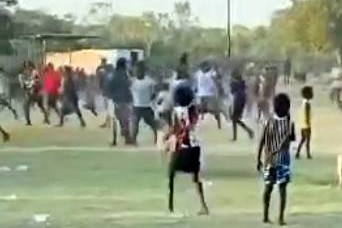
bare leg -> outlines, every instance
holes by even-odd
[[[216,114],[214,114],[214,116],[217,122],[218,128],[219,130],[222,129],[221,118],[220,113]]]
[[[134,112],[133,115],[132,132],[132,143],[135,144],[137,143],[137,137],[139,133],[139,126],[142,115],[143,117],[141,109],[135,107],[133,111]],[[145,123],[146,121],[144,117]]]
[[[301,133],[301,140],[299,144],[298,145],[296,156],[296,159],[300,159],[300,155],[302,148],[302,147],[306,141],[307,141],[305,132],[304,131],[306,130],[302,130]]]
[[[48,113],[45,108],[43,102],[43,98],[44,97],[40,96],[36,99],[38,99],[37,102],[39,108],[43,114],[44,118],[44,123],[46,124],[50,124]]]
[[[286,183],[279,185],[280,199],[280,208],[279,221],[278,219],[279,225],[283,226],[286,225],[285,218],[285,212],[287,200],[287,183]]]
[[[10,140],[10,136],[8,132],[5,131],[2,127],[1,125],[0,127],[0,131],[2,135],[4,143],[5,142],[6,142]]]
[[[18,115],[16,110],[14,109],[9,101],[4,99],[4,100],[1,101],[2,105],[3,105],[12,112],[13,115],[16,120],[18,119]]]
[[[100,125],[100,128],[106,128],[110,127],[110,122],[111,118],[107,113],[105,119],[105,120],[103,124]]]
[[[174,186],[175,172],[173,171],[171,171],[169,175],[169,200],[168,207],[170,212],[173,213],[174,211]]]
[[[30,95],[26,94],[25,97],[23,106],[25,118],[26,120],[26,124],[27,126],[31,126],[32,124],[30,117],[30,110],[32,102],[32,99]]]
[[[308,159],[312,159],[311,150],[311,129],[308,129],[307,132],[306,144],[307,156]]]
[[[109,128],[110,126],[111,117],[110,116],[108,113],[109,111],[112,112],[115,110],[108,110],[109,108],[109,99],[104,97],[103,100],[106,112],[107,112],[106,115],[105,119],[103,124],[100,125],[100,128]]]
[[[153,132],[154,139],[154,143],[157,144],[158,137],[157,136],[157,121],[155,120],[153,110],[149,108],[150,109],[146,109],[144,114],[143,117],[145,123],[150,127]]]
[[[199,213],[201,215],[207,215],[209,214],[209,210],[205,200],[203,185],[204,184],[200,181],[199,174],[197,173],[195,174],[194,175],[193,180],[196,186],[197,191],[200,198],[201,205],[201,209]]]
[[[113,133],[112,138],[112,144],[110,145],[114,146],[117,146],[117,122],[115,118],[113,118],[112,121],[112,135]]]
[[[237,122],[238,121],[234,120],[232,122],[233,138],[232,141],[236,141],[237,139]]]
[[[248,134],[251,139],[255,138],[254,137],[254,133],[252,129],[247,126],[244,122],[239,119],[240,120],[236,120],[236,124],[242,127]]]
[[[79,107],[77,106],[79,105],[76,105],[75,110],[75,112],[79,119],[81,127],[84,127],[82,128],[86,127],[86,124],[84,120],[81,112]]]
[[[271,197],[273,189],[273,185],[271,184],[266,184],[263,196],[263,222],[266,223],[271,223],[270,219],[269,218],[269,212]]]

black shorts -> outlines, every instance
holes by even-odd
[[[169,170],[171,175],[171,173],[179,172],[192,173],[196,174],[200,172],[200,161],[201,151],[200,147],[191,147],[189,148],[184,148],[178,151],[179,152],[174,152],[171,157],[170,165]]]

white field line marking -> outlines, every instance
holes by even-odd
[[[124,212],[112,213],[105,215],[105,218],[110,219],[130,218],[154,218],[168,218],[179,219],[187,217],[187,215],[183,213],[169,214],[171,213],[156,211],[122,211]]]
[[[109,147],[94,147],[88,146],[90,147],[74,146],[48,146],[36,147],[0,147],[0,154],[3,153],[13,152],[18,153],[33,153],[56,152],[68,152],[66,151],[73,152],[112,152],[135,153],[150,152],[155,153],[163,153],[156,147],[151,146],[149,147],[146,146],[142,147],[117,147],[113,148]],[[223,145],[207,146],[209,147],[203,146],[203,155],[204,157],[212,155],[227,156],[229,157],[234,156],[243,156],[254,155],[253,150],[247,153],[244,151],[237,151],[232,149],[228,149],[226,145],[222,144]]]
[[[65,146],[43,146],[41,147],[4,147],[0,148],[0,152],[29,152],[27,153],[34,152],[44,152],[51,151],[49,152],[70,151],[74,151],[95,152],[117,152],[115,151],[124,152],[133,152],[150,151],[154,151],[158,150],[154,147],[139,147],[135,148],[131,147],[119,147],[115,148],[105,147],[90,147],[74,146],[76,147],[70,146],[71,147]]]
[[[0,196],[0,201],[13,200],[37,201],[47,201],[45,200],[54,201],[86,201],[90,200],[90,201],[94,200],[99,201],[117,201],[130,202],[154,200],[161,200],[165,199],[165,195],[150,195],[146,196],[145,195],[143,199],[137,196],[136,197],[131,195],[123,196],[112,196],[108,195],[104,196],[89,195],[79,196],[50,196],[52,197],[45,196],[39,197],[41,196],[34,197],[36,196],[19,196],[15,194],[11,194],[13,195],[5,196]]]

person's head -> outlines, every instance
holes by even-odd
[[[168,91],[170,88],[170,84],[166,82],[162,82],[160,86],[160,90],[163,91]]]
[[[58,72],[61,74],[65,73],[64,72],[64,67],[63,66],[59,66],[58,68]]]
[[[70,78],[71,78],[73,74],[73,70],[72,67],[68,66],[65,66],[64,69],[64,74],[65,78],[69,79]]]
[[[107,63],[107,59],[105,58],[101,58],[101,65],[106,65]]]
[[[125,58],[119,58],[116,64],[116,70],[127,70],[127,62]]]
[[[194,93],[190,86],[184,85],[180,85],[175,89],[174,96],[174,103],[179,106],[183,107],[187,107],[192,104],[193,101],[195,97]]]
[[[35,68],[35,66],[33,62],[32,61],[28,61],[27,65],[30,70],[34,70]]]
[[[188,53],[184,52],[181,56],[180,60],[180,64],[184,64],[184,65],[188,64]]]
[[[301,91],[302,98],[307,99],[305,100],[309,100],[313,99],[314,95],[313,87],[309,86],[304,86]]]
[[[140,80],[145,78],[146,70],[146,66],[144,61],[140,61],[139,63],[138,61],[137,68],[137,78],[140,79]]]
[[[0,72],[3,73],[4,72],[4,68],[1,66],[0,67]]]
[[[233,70],[232,73],[232,77],[234,80],[238,80],[238,81],[242,80],[242,76],[241,71],[237,68]]]
[[[288,95],[284,93],[281,93],[275,96],[273,103],[274,109],[275,114],[280,117],[285,117],[289,115],[290,115],[291,102],[289,97]]]
[[[51,62],[47,64],[47,69],[50,70],[54,70],[54,67],[53,62],[52,64]]]
[[[210,70],[210,66],[209,62],[205,61],[201,64],[201,71],[204,72],[208,72]]]

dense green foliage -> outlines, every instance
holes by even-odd
[[[176,3],[171,14],[163,13],[145,12],[139,17],[125,16],[116,14],[111,4],[103,2],[93,4],[81,22],[72,15],[68,14],[63,17],[49,15],[44,12],[20,9],[13,15],[15,27],[15,35],[42,33],[73,33],[89,35],[98,35],[102,37],[99,41],[70,43],[53,42],[48,45],[49,50],[61,50],[69,48],[98,47],[103,48],[126,47],[137,47],[144,48],[150,57],[150,62],[156,67],[173,66],[179,55],[185,51],[190,52],[192,57],[195,61],[210,56],[224,56],[227,52],[227,43],[226,30],[222,28],[205,28],[201,27],[191,11],[191,5],[187,2]],[[252,28],[236,25],[232,29],[232,44],[233,56],[263,60],[283,60],[287,57],[294,59],[296,71],[309,70],[314,66],[319,68],[315,70],[324,70],[337,62],[342,54],[342,2],[338,0],[291,0],[292,5],[275,13],[269,26],[263,26]]]

